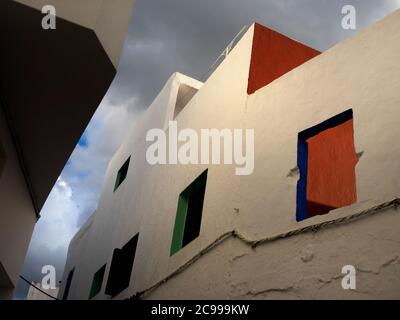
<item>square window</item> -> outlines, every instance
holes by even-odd
[[[105,264],[95,273],[93,278],[89,296],[89,299],[92,299],[94,297],[100,292],[102,284],[105,271],[106,267],[106,264]]]
[[[172,242],[171,245],[170,255],[174,254],[189,243],[199,236],[200,232],[201,223],[203,206],[206,187],[208,169],[206,170],[197,178],[179,195],[178,204],[175,223]]]
[[[125,179],[127,176],[130,160],[131,157],[130,156],[119,170],[117,174],[117,175],[114,188],[114,192],[115,192]]]
[[[139,232],[127,243],[126,243],[122,249],[114,249],[109,275],[106,287],[105,293],[114,297],[129,286],[131,275],[132,270],[134,262],[136,251],[139,236]]]
[[[356,182],[355,169],[358,159],[355,149],[354,142],[353,113],[350,109],[313,127],[300,132],[298,136],[298,166],[300,170],[300,177],[297,187],[297,201],[296,220],[300,221],[313,216],[325,214],[332,210],[353,204],[356,200]]]

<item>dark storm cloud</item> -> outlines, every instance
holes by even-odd
[[[338,1],[324,0],[206,0],[198,1],[176,0],[137,0],[125,50],[120,62],[120,72],[110,92],[113,100],[126,99],[133,95],[137,96],[139,100],[135,108],[146,109],[169,76],[176,70],[199,79],[206,73],[219,54],[244,25],[249,25],[255,21],[272,28],[319,50],[325,50],[354,32],[341,28],[341,8],[348,3],[353,5],[357,8],[358,30],[385,15],[396,7],[396,2],[388,0],[360,0],[356,1],[342,0]]]

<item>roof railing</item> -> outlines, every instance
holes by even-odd
[[[248,30],[249,26],[245,25],[227,46],[221,53],[208,70],[206,74],[202,77],[201,81],[205,82],[212,73],[225,59],[230,53],[236,45],[241,39],[242,37],[246,32]]]

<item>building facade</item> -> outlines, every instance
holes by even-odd
[[[396,11],[378,23],[322,53],[257,24],[252,25],[227,57],[204,84],[178,73],[173,75],[115,154],[107,169],[98,208],[71,242],[59,297],[67,299],[234,299],[331,299],[400,298],[400,254],[398,226],[400,222],[398,210],[400,187],[400,152],[397,141],[400,134],[400,63],[397,56],[400,51],[400,11]],[[173,143],[171,127],[168,123],[175,120],[179,130],[189,128],[198,133],[205,128],[254,129],[254,171],[247,175],[235,175],[236,164],[150,164],[146,156],[151,142],[145,140],[149,130],[157,128],[165,132],[169,144]]]
[[[112,7],[109,1],[97,0],[85,0],[78,3],[62,0],[5,0],[0,2],[0,38],[5,50],[0,50],[0,169],[0,299],[11,298],[20,274],[34,226],[46,199],[83,132],[114,78],[132,10],[133,0],[123,0],[113,1]],[[55,29],[45,29],[42,23],[48,12],[41,9],[46,5],[52,5],[55,10]]]

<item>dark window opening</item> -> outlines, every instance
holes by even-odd
[[[129,286],[131,275],[132,270],[134,262],[136,251],[139,235],[139,233],[120,249],[114,249],[109,275],[105,291],[105,293],[114,297]]]
[[[116,180],[115,183],[114,190],[115,192],[118,188],[120,186],[127,176],[130,160],[131,157],[130,156],[119,170],[117,174]]]
[[[172,255],[184,247],[199,236],[201,227],[202,214],[205,194],[208,170],[205,170],[202,174],[191,183],[180,195],[178,201],[178,205],[170,253]]]
[[[73,276],[75,268],[73,268],[69,273],[67,279],[67,280],[64,291],[63,295],[62,300],[68,300],[68,297]]]
[[[325,214],[332,210],[352,204],[356,201],[356,190],[355,169],[358,159],[355,149],[354,144],[353,113],[350,109],[313,127],[300,132],[298,136],[298,165],[300,172],[300,177],[297,187],[297,197],[296,220],[299,221],[318,215]]]
[[[89,299],[91,299],[97,295],[100,291],[101,289],[105,271],[106,267],[106,264],[105,264],[95,273],[93,278],[89,296]]]

